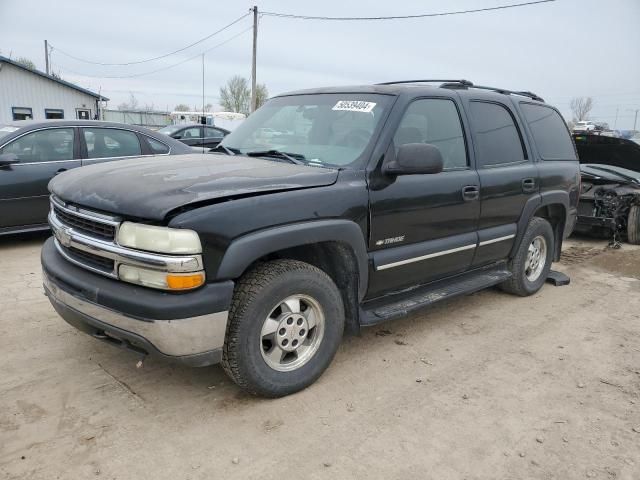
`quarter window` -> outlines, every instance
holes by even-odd
[[[84,128],[83,133],[87,148],[88,158],[97,158],[120,157],[141,155],[140,143],[136,134],[130,131],[115,129],[93,128]]]
[[[431,144],[438,147],[442,155],[445,169],[467,168],[468,163],[463,132],[457,108],[453,101],[448,99],[434,99],[419,99],[410,104],[394,136],[394,143],[396,150],[402,145],[412,143],[420,143]]]
[[[481,166],[489,166],[520,162],[526,159],[522,141],[514,120],[507,108],[499,104],[476,101],[472,101],[470,105],[471,117],[476,139],[476,152]]]
[[[22,163],[32,163],[48,161],[56,161],[73,160],[74,128],[57,128],[52,129],[41,130],[29,133],[11,142],[0,150],[0,154],[4,154],[8,153],[15,154]]]
[[[147,136],[147,140],[151,149],[154,154],[165,154],[169,153],[169,147],[161,142]]]
[[[576,154],[566,126],[559,113],[554,109],[540,105],[527,103],[520,103],[521,107],[534,139],[541,157],[543,160],[576,160]]]

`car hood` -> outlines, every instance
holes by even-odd
[[[274,160],[213,154],[188,154],[179,156],[155,157],[116,161],[71,170],[54,178],[49,185],[49,190],[64,201],[93,209],[125,216],[151,220],[162,220],[173,210],[194,204],[213,203],[225,199],[274,192],[331,185],[337,180],[338,170],[290,164]]]
[[[640,172],[630,170],[612,165],[600,164],[581,164],[580,169],[583,176],[595,183],[618,183],[640,185]]]

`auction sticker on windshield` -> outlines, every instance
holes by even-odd
[[[341,100],[343,101],[338,101],[332,110],[337,111],[350,111],[357,112],[370,113],[376,105],[376,102],[359,101],[355,101]]]

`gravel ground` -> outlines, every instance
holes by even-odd
[[[545,286],[537,295],[520,299],[492,289],[443,304],[422,313],[369,330],[344,342],[332,366],[318,382],[303,392],[276,401],[249,397],[233,385],[218,367],[194,369],[148,359],[142,369],[134,368],[138,358],[83,335],[59,319],[42,293],[39,256],[43,235],[0,239],[0,267],[5,279],[0,290],[0,479],[215,479],[219,478],[390,479],[640,479],[640,249],[626,245],[620,250],[609,250],[601,241],[575,240],[566,243],[563,262],[556,266],[573,278],[570,287]]]

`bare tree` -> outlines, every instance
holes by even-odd
[[[265,103],[269,96],[268,90],[265,84],[257,84],[256,89],[256,108],[260,107]]]
[[[589,114],[593,107],[593,101],[591,97],[573,97],[570,103],[570,108],[572,112],[574,122],[588,120]]]
[[[211,103],[207,103],[204,108],[204,112],[211,112],[213,110],[213,106]]]
[[[174,111],[178,111],[185,112],[190,110],[190,108],[188,105],[184,104],[179,104],[174,107]]]
[[[14,61],[19,64],[27,68],[34,70],[36,69],[36,67],[35,63],[31,60],[25,57],[19,57]]]
[[[224,110],[233,112],[248,113],[249,109],[250,95],[250,91],[247,79],[237,75],[228,80],[226,85],[220,89],[220,103]]]
[[[139,103],[137,99],[133,93],[131,91],[130,95],[129,100],[128,102],[123,102],[118,105],[118,110],[135,110],[139,107]]]

